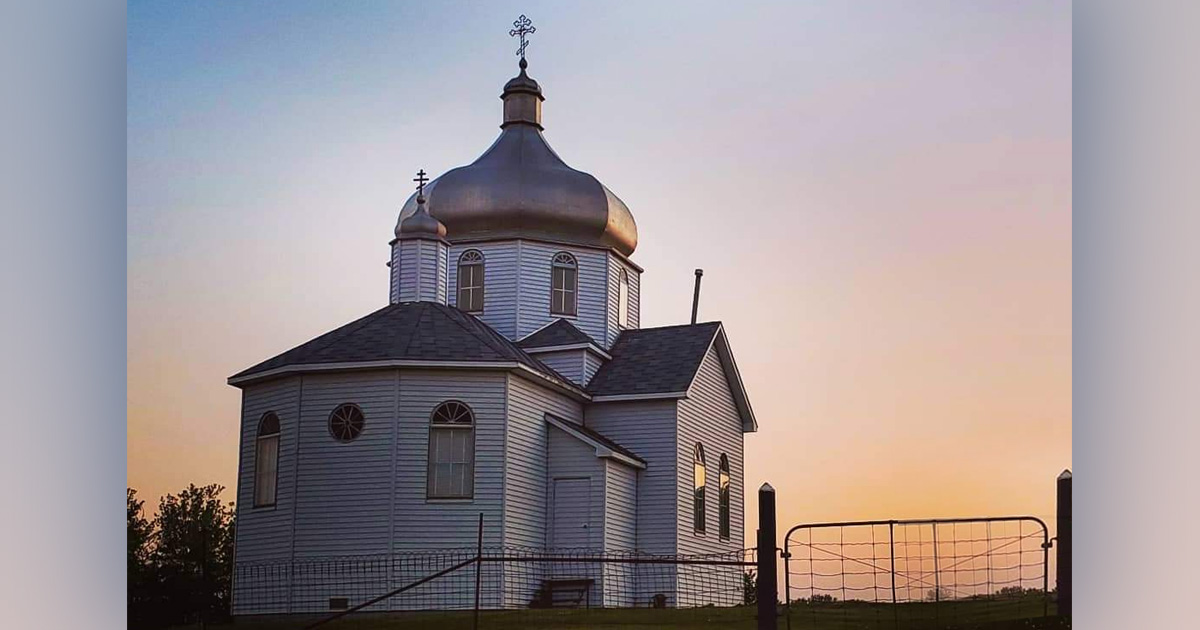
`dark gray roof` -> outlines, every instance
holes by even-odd
[[[645,460],[636,454],[607,437],[592,429],[583,425],[574,425],[579,431],[604,445],[614,451],[631,458],[645,465]]]
[[[580,330],[566,319],[557,319],[552,323],[540,329],[516,343],[520,348],[536,348],[589,343],[599,346],[590,336]]]
[[[476,318],[455,308],[432,302],[409,302],[390,305],[236,374],[231,379],[237,379],[282,367],[295,365],[403,360],[470,362],[517,362],[562,383],[569,381]]]
[[[719,321],[699,324],[628,330],[622,332],[609,352],[613,358],[599,369],[588,385],[588,392],[594,396],[660,394],[687,391],[708,349],[721,325]]]

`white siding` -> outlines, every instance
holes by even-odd
[[[583,349],[535,353],[534,356],[561,375],[582,386],[591,375],[585,377],[586,360],[585,354],[592,354]]]
[[[587,384],[603,364],[605,359],[589,351],[585,353],[584,362],[584,368],[582,384],[586,386]]]
[[[437,301],[445,304],[447,273],[447,247],[441,242],[423,239],[399,240],[397,244],[400,272],[393,275],[398,278],[398,286],[394,293],[394,300],[399,302],[420,301]]]
[[[676,554],[678,480],[676,472],[676,402],[671,400],[629,402],[591,403],[585,410],[585,424],[640,456],[647,462],[647,468],[639,473],[638,490],[638,549],[649,553]]]
[[[471,249],[479,250],[484,255],[484,311],[478,317],[507,338],[516,339],[517,304],[519,295],[518,282],[518,262],[519,246],[517,241],[504,241],[500,242],[460,244],[450,246],[448,261],[448,304],[457,306],[457,267],[459,258],[464,251]]]
[[[506,455],[505,520],[504,544],[543,548],[547,543],[548,504],[547,499],[548,425],[544,416],[549,413],[564,420],[578,423],[582,421],[582,404],[511,374],[508,378],[508,436],[505,448]]]
[[[306,375],[303,381],[300,418],[294,552],[296,559],[337,555],[385,553],[389,552],[393,433],[396,387],[396,371]],[[342,403],[353,403],[361,407],[365,417],[363,433],[356,439],[347,443],[335,440],[328,430],[328,420],[331,412]]]
[[[606,336],[603,341],[606,348],[610,348],[622,329],[619,320],[619,294],[620,274],[621,270],[625,270],[628,276],[629,284],[629,296],[628,301],[629,321],[628,329],[640,328],[640,272],[612,252],[607,252],[608,277],[607,283]]]
[[[604,547],[606,552],[635,550],[637,545],[636,527],[637,511],[637,469],[608,458],[605,462],[605,498]],[[634,605],[637,594],[636,571],[633,565],[610,564],[604,567],[604,605],[608,607],[628,607]]]
[[[579,329],[598,341],[605,338],[607,293],[606,288],[607,265],[605,251],[522,240],[520,250],[520,264],[521,268],[518,337],[531,333],[554,319],[562,317],[569,320]],[[578,265],[578,292],[577,315],[573,317],[550,314],[551,272],[551,261],[556,252],[568,252],[576,258]]]
[[[400,302],[400,270],[402,262],[401,255],[401,241],[397,240],[392,244],[391,251],[391,262],[389,271],[390,283],[389,301],[393,304]]]
[[[401,371],[399,385],[400,396],[396,406],[395,486],[393,514],[392,551],[412,551],[476,546],[479,514],[484,513],[484,545],[499,546],[502,540],[501,512],[504,483],[504,438],[506,397],[505,392],[506,375],[502,373],[439,371]],[[475,417],[475,470],[473,499],[433,500],[426,498],[429,422],[434,408],[445,400],[459,400],[471,407]]]
[[[712,348],[708,352],[689,391],[688,398],[679,402],[678,472],[680,481],[678,499],[679,552],[685,554],[704,554],[736,551],[744,548],[744,478],[742,425],[716,349]],[[695,534],[693,520],[693,452],[697,442],[704,446],[706,467],[705,534]],[[722,454],[727,455],[730,463],[730,540],[719,540],[719,461]],[[722,592],[711,602],[720,605],[739,604],[733,592]]]

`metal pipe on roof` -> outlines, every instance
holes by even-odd
[[[698,305],[700,293],[701,281],[703,274],[703,270],[699,268],[695,270],[695,278],[693,302],[692,306],[691,321],[693,325],[697,323]]]

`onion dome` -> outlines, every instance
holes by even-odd
[[[419,192],[416,201],[416,210],[409,216],[401,220],[394,233],[398,239],[423,238],[444,239],[446,234],[446,228],[439,220],[430,215],[426,207],[426,200]]]
[[[522,58],[519,74],[507,83],[502,94],[504,117],[500,135],[488,150],[471,164],[448,171],[425,187],[426,206],[430,215],[444,224],[446,238],[454,242],[522,238],[613,249],[624,255],[631,255],[637,244],[637,227],[629,208],[594,176],[567,166],[547,143],[542,132],[541,105],[544,98],[539,84],[525,73],[527,65]],[[397,234],[406,233],[405,222],[419,211],[415,193],[401,211]]]

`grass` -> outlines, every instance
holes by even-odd
[[[789,619],[781,614],[777,628],[796,630],[1063,630],[1069,628],[1069,620],[1056,617],[1042,617],[1042,598],[1024,597],[1003,601],[961,601],[891,605],[854,602],[812,605],[794,604]],[[752,630],[756,628],[756,607],[731,608],[647,609],[581,609],[482,611],[479,626],[480,630],[580,630],[597,628],[603,630],[705,629]],[[378,613],[353,614],[322,626],[329,630],[471,630],[474,616],[468,611],[448,612]],[[304,619],[244,619],[222,626],[210,624],[209,628],[224,628],[228,630],[298,630],[319,617]]]

